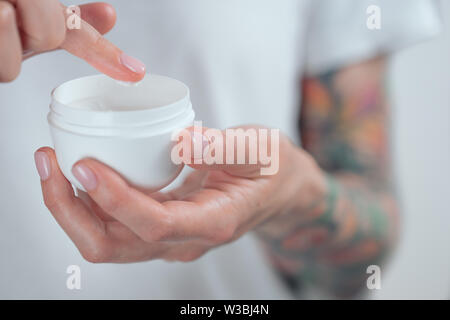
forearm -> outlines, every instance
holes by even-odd
[[[309,257],[310,265],[315,273],[316,282],[327,288],[336,295],[343,296],[353,296],[359,290],[366,287],[366,281],[369,276],[366,271],[368,266],[375,265],[380,266],[393,247],[396,239],[398,224],[398,212],[395,197],[390,189],[375,189],[370,181],[352,174],[344,175],[340,174],[329,178],[330,190],[330,198],[335,196],[336,202],[330,201],[323,221],[327,221],[331,236],[316,250],[311,247]],[[326,278],[327,274],[332,275]]]
[[[315,282],[325,286],[335,294],[349,296],[364,286],[367,278],[366,267],[372,264],[378,264],[386,256],[394,241],[398,222],[398,217],[390,170],[388,134],[388,104],[385,98],[384,72],[385,64],[383,57],[304,81],[303,91],[304,97],[300,122],[302,146],[312,157],[317,165],[317,169],[326,187],[321,197],[311,198],[309,206],[305,206],[305,193],[299,194],[296,200],[304,202],[286,215],[278,217],[277,223],[271,222],[262,230],[275,264],[287,278],[295,279],[300,276],[314,278]]]
[[[264,240],[273,263],[286,279],[293,283],[302,279],[324,287],[330,292],[338,296],[351,296],[364,286],[368,276],[366,270],[369,265],[380,265],[395,241],[398,225],[398,218],[396,202],[392,192],[388,189],[376,189],[365,179],[352,174],[324,174],[327,186],[325,194],[319,199],[312,201],[309,209],[298,209],[279,217],[275,221],[271,221],[260,228],[258,233]]]

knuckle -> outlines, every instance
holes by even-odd
[[[33,48],[38,51],[45,51],[52,50],[57,48],[61,45],[64,40],[65,36],[65,30],[63,29],[58,28],[50,32],[46,32],[37,36],[34,37],[33,42],[34,43]]]
[[[15,12],[14,8],[9,2],[1,1],[0,2],[0,27],[1,27],[5,26],[11,22],[15,19]]]
[[[20,72],[20,63],[17,67],[15,66],[10,67],[12,68],[8,68],[11,69],[3,72],[0,72],[0,82],[4,82],[4,83],[13,81],[19,76]]]
[[[8,46],[1,46],[0,49],[4,58],[5,58],[0,68],[0,82],[10,82],[16,79],[20,73],[22,56],[21,54],[19,41],[17,38],[17,44],[13,43],[8,43]],[[15,28],[15,11],[13,6],[8,2],[0,1],[0,29],[10,30],[12,26]]]
[[[91,263],[104,263],[110,261],[111,257],[111,254],[109,248],[104,241],[99,241],[87,249],[79,252],[81,253],[81,254],[85,260]]]
[[[56,29],[53,36],[54,40],[53,41],[55,42],[51,45],[55,46],[52,48],[56,48],[60,46],[64,42],[66,35],[66,31],[65,26],[63,26]]]
[[[169,240],[173,240],[174,234],[175,236],[172,220],[167,216],[163,217],[165,218],[161,218],[159,222],[155,224],[153,228],[148,228],[148,225],[144,226],[144,230],[141,233],[141,238],[146,242],[161,242]]]
[[[46,195],[45,193],[44,198],[44,203],[47,208],[52,212],[56,212],[61,210],[61,202],[57,199],[51,195]]]
[[[203,256],[204,252],[202,251],[187,251],[187,252],[179,256],[177,260],[181,262],[191,262],[196,260]]]
[[[227,226],[229,227],[222,228],[212,233],[211,234],[209,240],[214,244],[222,244],[230,242],[234,237],[235,233],[235,228],[231,226]]]
[[[63,13],[59,11],[59,15],[55,13],[51,18],[46,18],[40,26],[28,26],[30,36],[31,46],[33,50],[40,51],[45,51],[52,50],[57,48],[64,42],[66,34],[66,30],[65,19]]]

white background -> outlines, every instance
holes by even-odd
[[[382,289],[374,297],[379,298],[410,298],[414,299],[439,298],[450,299],[450,112],[450,2],[443,0],[441,4],[444,26],[443,33],[437,38],[409,49],[397,55],[393,61],[391,82],[394,108],[394,132],[396,160],[396,167],[404,209],[402,237],[395,255],[383,280]]]
[[[174,290],[162,277],[155,277],[151,270],[164,269],[176,278],[178,265],[159,262],[128,265],[91,265],[83,261],[71,242],[54,221],[42,203],[38,177],[34,167],[33,153],[37,148],[50,142],[45,115],[48,109],[49,91],[64,79],[62,75],[65,70],[73,77],[89,74],[93,71],[82,62],[71,60],[63,52],[56,52],[25,62],[23,72],[13,84],[0,84],[0,175],[0,254],[0,298],[135,298],[170,297]],[[396,252],[387,269],[382,270],[382,289],[374,294],[374,298],[433,298],[448,299],[450,294],[450,88],[450,2],[443,0],[443,14],[446,20],[444,33],[435,39],[403,51],[394,58],[391,80],[393,107],[396,165],[404,210],[402,237]],[[83,279],[81,292],[70,291],[65,288],[66,269],[69,264],[81,265]],[[209,282],[201,283],[180,278],[189,287],[188,291],[202,295],[202,288],[215,287],[219,293],[223,288],[216,287],[214,268],[207,269]],[[149,288],[158,294],[148,295]],[[61,72],[44,72],[55,68]],[[13,102],[20,97],[20,105]],[[218,295],[219,299],[231,297]],[[186,264],[185,269],[195,268]],[[202,270],[191,270],[193,274]],[[250,252],[247,257],[240,257],[251,259]]]

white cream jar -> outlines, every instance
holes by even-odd
[[[118,172],[134,186],[157,191],[172,182],[180,172],[182,167],[173,163],[170,158],[173,141],[171,141],[172,133],[193,124],[194,114],[189,96],[189,89],[181,82],[164,76],[148,75],[138,84],[125,85],[103,75],[95,75],[68,81],[53,90],[48,120],[59,166],[67,179],[79,189],[85,190],[72,174],[71,169],[76,162],[84,158],[93,158],[99,160]]]

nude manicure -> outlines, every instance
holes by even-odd
[[[82,164],[78,164],[73,167],[72,172],[75,177],[82,185],[86,190],[86,191],[90,191],[94,190],[97,186],[97,179],[94,173],[86,166]]]
[[[145,65],[140,61],[139,60],[124,53],[120,56],[120,61],[122,65],[123,65],[130,70],[135,73],[144,73],[145,71]]]
[[[50,176],[51,169],[50,162],[50,161],[46,153],[41,151],[37,151],[34,156],[35,160],[35,164],[39,175],[42,181],[43,181],[47,180]]]

